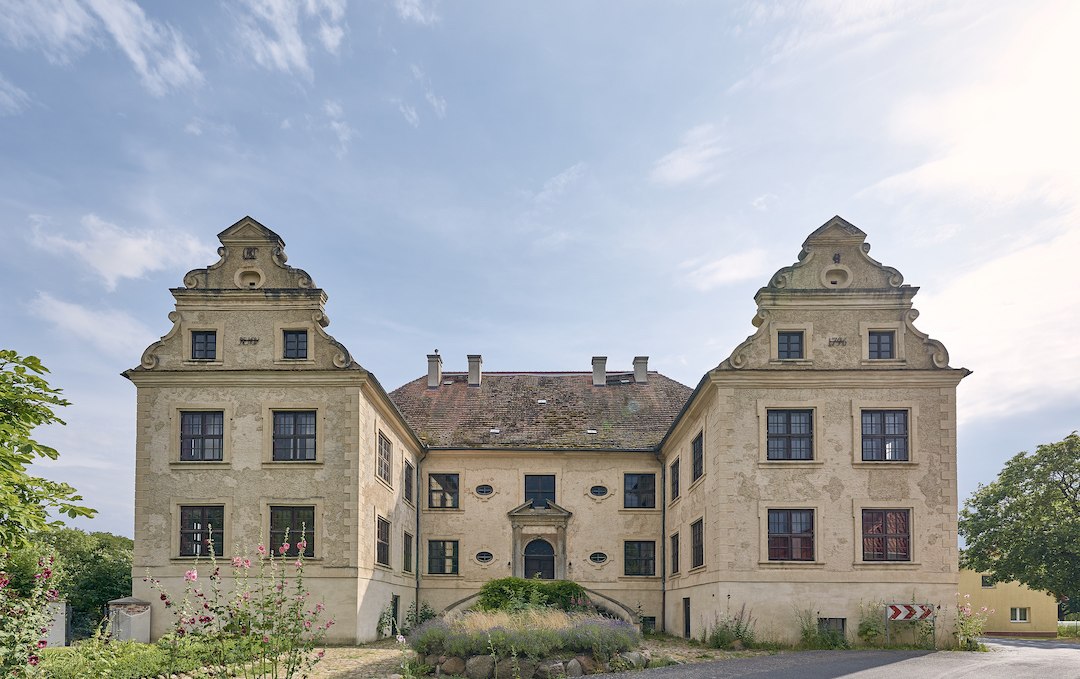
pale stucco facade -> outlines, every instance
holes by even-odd
[[[1056,599],[1048,593],[1033,590],[1018,582],[995,582],[989,574],[963,569],[960,573],[958,593],[962,602],[968,603],[975,614],[982,613],[987,617],[983,630],[987,636],[1004,636],[1056,638],[1058,631],[1058,607]]]
[[[170,618],[141,580],[146,570],[178,590],[191,563],[190,524],[223,516],[220,554],[270,540],[271,508],[295,508],[314,521],[314,551],[306,580],[336,620],[333,642],[373,639],[378,615],[396,595],[402,612],[418,596],[439,610],[464,607],[484,582],[548,563],[554,577],[576,580],[617,615],[649,617],[672,633],[699,636],[715,617],[747,604],[762,633],[781,640],[796,635],[793,607],[811,608],[820,618],[843,619],[853,635],[861,602],[881,600],[950,604],[957,590],[955,388],[968,371],[950,368],[944,347],[914,327],[913,294],[898,272],[869,258],[863,232],[836,217],[807,238],[799,262],[778,272],[758,294],[757,331],[690,390],[648,369],[643,356],[626,373],[609,372],[599,356],[590,374],[481,373],[480,356],[470,357],[470,372],[442,375],[440,356],[429,357],[429,375],[389,394],[325,329],[324,296],[305,272],[286,266],[280,237],[248,217],[221,233],[221,262],[189,274],[174,295],[173,329],[145,352],[139,367],[125,373],[138,387],[134,594],[155,602],[153,635],[163,633]],[[188,431],[202,417],[221,419],[210,437]],[[454,498],[428,490],[446,474],[457,484]],[[550,504],[528,502],[529,484],[545,483]],[[303,420],[310,441],[280,428]],[[540,561],[527,561],[530,545],[546,549]],[[678,497],[671,483],[674,461],[678,460]],[[672,535],[679,534],[678,565],[673,560]],[[404,540],[411,540],[412,563],[406,566]],[[410,498],[404,490],[406,471],[413,472]]]

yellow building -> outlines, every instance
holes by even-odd
[[[977,611],[987,607],[988,611],[984,632],[988,636],[1043,637],[1056,638],[1058,630],[1058,608],[1056,600],[1047,593],[1033,590],[1017,582],[995,582],[989,574],[963,569],[960,573],[959,595]]]
[[[608,609],[679,634],[699,636],[717,615],[745,604],[775,639],[797,638],[793,605],[817,611],[822,623],[854,635],[860,602],[892,599],[949,605],[957,589],[956,386],[969,371],[951,368],[945,347],[915,327],[914,288],[895,270],[869,258],[865,233],[837,216],[809,235],[795,264],[780,269],[757,294],[756,332],[704,375],[694,390],[652,370],[642,355],[626,370],[610,370],[604,356],[593,357],[589,371],[484,373],[481,355],[467,356],[467,371],[443,372],[443,356],[427,356],[427,374],[389,393],[326,329],[325,294],[306,272],[286,265],[282,238],[249,217],[221,232],[220,262],[188,273],[176,290],[171,330],[145,351],[139,366],[124,373],[137,387],[135,594],[153,602],[153,635],[164,633],[171,619],[141,579],[146,570],[176,590],[193,560],[204,556],[208,537],[227,558],[236,545],[279,542],[286,529],[307,533],[307,583],[336,619],[330,641],[351,642],[374,638],[379,611],[425,600],[441,611],[468,606],[484,581],[511,575],[574,579]]]

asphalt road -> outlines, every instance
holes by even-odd
[[[668,678],[703,679],[744,677],[790,679],[829,679],[840,677],[867,679],[925,678],[930,679],[1080,679],[1080,644],[1043,640],[986,639],[990,652],[864,651],[816,651],[783,653],[776,655],[660,668],[635,672],[605,675],[609,677],[641,678],[664,677]]]

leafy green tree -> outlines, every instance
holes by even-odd
[[[51,586],[59,591],[60,598],[65,600],[72,606],[72,632],[75,637],[89,637],[104,616],[107,601],[131,595],[132,539],[103,532],[88,533],[74,528],[60,528],[33,535],[29,544],[11,553],[5,567],[13,589],[24,596],[29,596],[35,584],[34,576],[38,571],[39,561],[53,555]]]
[[[1045,591],[1059,598],[1080,599],[1080,436],[1074,431],[1062,441],[1038,446],[1034,454],[1023,452],[1008,460],[998,478],[987,486],[980,485],[960,513],[959,531],[967,545],[961,557],[962,566],[989,573],[998,581],[1017,580],[1033,589]]]
[[[42,376],[48,372],[36,356],[22,357],[12,350],[0,350],[0,546],[7,550],[25,545],[30,535],[51,526],[59,525],[59,521],[50,520],[50,514],[58,514],[73,518],[80,516],[91,517],[95,511],[79,504],[83,500],[70,485],[30,475],[27,468],[39,458],[57,459],[58,451],[39,443],[31,437],[32,429],[41,425],[64,422],[54,413],[54,408],[69,405],[60,395],[61,391],[51,387]]]

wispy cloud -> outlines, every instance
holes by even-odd
[[[102,22],[108,32],[133,64],[144,86],[154,95],[161,96],[172,90],[195,86],[203,83],[203,76],[195,64],[196,56],[194,51],[188,47],[181,34],[171,26],[147,18],[137,3],[132,0],[86,0]]]
[[[83,237],[79,239],[66,237],[52,232],[54,228],[47,218],[39,216],[33,217],[32,241],[35,246],[62,255],[71,255],[80,260],[103,279],[107,290],[114,291],[120,280],[139,278],[147,273],[168,268],[192,267],[213,260],[213,247],[184,232],[125,229],[90,214],[82,217]]]
[[[38,0],[34,2],[26,2],[22,0],[0,0],[0,39],[17,49],[36,49],[42,51],[51,63],[66,64],[95,43],[95,34],[101,26],[79,0]]]
[[[340,158],[344,157],[348,153],[348,149],[355,132],[345,118],[344,110],[339,102],[328,100],[324,104],[324,112],[328,119],[328,127],[334,134],[337,140],[337,145],[334,153]]]
[[[124,312],[111,309],[93,309],[59,299],[46,292],[39,292],[30,304],[34,314],[50,323],[65,334],[90,343],[98,351],[117,358],[127,359],[139,355],[155,339],[155,335],[147,327]]]
[[[393,0],[394,7],[399,17],[404,21],[412,22],[424,25],[431,25],[439,21],[439,17],[435,9],[435,3],[424,0]]]
[[[195,64],[197,57],[179,32],[170,25],[149,18],[134,0],[45,0],[41,2],[19,2],[15,0],[0,0],[0,38],[17,49],[40,49],[53,63],[67,63],[93,45],[103,45],[102,37],[107,35],[132,63],[144,87],[155,96],[162,96],[170,91],[198,86],[203,82],[203,75]]]
[[[337,54],[346,33],[345,15],[346,3],[342,0],[242,0],[245,9],[237,16],[240,40],[257,64],[268,69],[301,76],[310,80],[314,76],[308,57],[308,48],[303,36],[308,23],[312,24],[316,38],[329,53]]]
[[[734,253],[706,261],[699,258],[683,262],[679,268],[683,270],[682,280],[685,285],[703,292],[732,283],[765,276],[768,272],[768,263],[766,252],[761,249],[754,249],[743,252]]]
[[[437,117],[441,119],[445,117],[447,105],[445,99],[436,94],[429,79],[422,69],[416,65],[412,65],[411,69],[414,77],[422,86],[424,90],[426,100],[434,111]]]
[[[413,106],[400,101],[398,101],[398,108],[404,118],[411,126],[415,128],[419,127],[420,121],[418,113]]]
[[[1029,13],[1022,24],[1010,26],[1009,36],[1002,36],[994,65],[980,70],[993,76],[977,79],[976,84],[907,97],[894,113],[890,127],[895,142],[907,148],[921,146],[928,149],[931,160],[881,181],[870,191],[888,197],[916,194],[958,197],[977,205],[1011,206],[1037,200],[1054,207],[1080,208],[1080,127],[1074,122],[1080,118],[1080,90],[1073,86],[1075,66],[1080,60],[1080,4],[1066,2],[1040,12]]]
[[[751,204],[753,208],[762,212],[768,211],[771,206],[774,205],[779,198],[776,194],[766,193],[758,196],[752,200]]]
[[[0,76],[0,116],[7,115],[12,115],[20,113],[28,107],[30,103],[30,98],[26,92],[6,79],[1,73]]]
[[[532,202],[537,206],[545,206],[550,204],[559,197],[566,192],[567,188],[580,180],[585,173],[587,166],[584,162],[578,162],[545,181],[541,190],[533,197]]]
[[[718,178],[720,171],[719,162],[726,150],[722,145],[722,135],[713,124],[703,124],[690,129],[684,136],[679,147],[656,161],[649,178],[655,183],[668,186],[675,186],[694,183],[708,183]]]
[[[230,135],[235,133],[235,129],[231,124],[209,121],[200,117],[196,116],[189,121],[184,127],[185,133],[198,137],[208,132],[215,133],[221,135]]]

